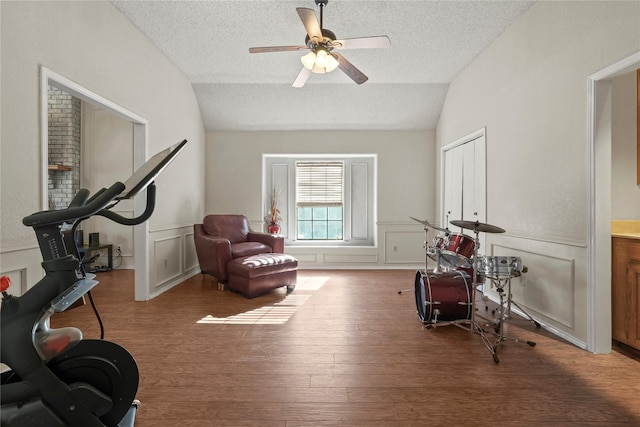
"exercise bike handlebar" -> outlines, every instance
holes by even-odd
[[[107,207],[125,188],[124,184],[120,182],[116,182],[107,189],[101,190],[83,206],[73,206],[82,202],[81,198],[86,198],[87,193],[83,192],[76,195],[68,208],[59,210],[37,212],[28,216],[23,219],[23,224],[27,226],[34,227],[55,224],[60,224],[66,222],[73,222],[79,219],[86,218],[96,214]]]
[[[144,223],[148,219],[150,218],[153,213],[155,206],[155,196],[156,188],[153,182],[147,188],[147,201],[145,211],[139,216],[135,218],[127,218],[107,209],[102,209],[95,214],[101,216],[105,217],[113,221],[123,225],[132,226]]]

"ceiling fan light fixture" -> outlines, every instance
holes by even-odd
[[[338,61],[333,55],[329,54],[327,58],[327,63],[325,69],[327,73],[332,71],[336,69],[338,67],[339,63]]]
[[[316,55],[314,51],[312,51],[307,54],[302,57],[301,56],[301,61],[304,67],[310,70],[313,70],[315,62],[316,62]]]
[[[327,54],[326,50],[322,49],[318,49],[318,50],[316,54],[316,65],[320,67],[321,68],[326,68],[328,54]]]
[[[320,74],[331,72],[337,68],[339,64],[335,57],[328,52],[323,48],[318,48],[301,57],[301,61],[304,67],[315,73]]]

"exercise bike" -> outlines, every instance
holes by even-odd
[[[73,237],[78,226],[82,221],[95,215],[103,216],[117,223],[130,226],[141,224],[152,215],[155,205],[155,177],[170,163],[186,144],[186,139],[152,157],[124,183],[118,182],[97,192],[91,198],[88,190],[80,189],[66,209],[38,212],[23,218],[23,224],[34,229],[43,259],[44,277],[20,297],[7,294],[9,282],[5,276],[2,280],[2,299],[0,315],[0,361],[11,369],[2,373],[0,384],[0,425],[8,427],[45,426],[49,427],[66,426],[80,427],[133,426],[137,404],[135,400],[139,379],[139,372],[134,358],[127,350],[115,343],[99,339],[83,339],[82,331],[76,327],[50,328],[50,317],[69,308],[98,284],[95,274],[88,273],[80,257]],[[110,210],[120,201],[131,198],[146,188],[146,209],[138,218],[126,218]]]

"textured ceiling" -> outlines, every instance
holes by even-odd
[[[225,0],[181,1],[113,1],[114,5],[161,51],[185,74],[192,83],[200,108],[205,128],[210,131],[246,130],[416,130],[435,129],[449,84],[462,69],[535,2],[529,1],[398,1],[330,0],[324,10],[323,27],[334,32],[339,39],[382,35],[387,35],[392,43],[390,49],[368,49],[342,50],[341,54],[370,78],[363,85],[357,85],[338,69],[328,74],[312,74],[304,87],[297,89],[290,86],[302,68],[300,60],[305,51],[249,54],[248,48],[258,46],[303,45],[306,32],[296,11],[297,6],[319,10],[313,0],[263,1]]]

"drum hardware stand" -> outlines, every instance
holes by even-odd
[[[502,278],[498,277],[491,277],[490,279],[496,287],[496,291],[500,297],[500,305],[497,310],[494,310],[492,314],[497,318],[495,314],[498,310],[500,313],[500,319],[504,318],[506,320],[512,319],[511,312],[511,304],[515,305],[522,313],[526,318],[534,324],[536,328],[541,328],[541,324],[534,319],[516,302],[512,300],[511,285],[511,281],[512,277],[517,277],[521,275],[519,272],[517,275],[511,275]],[[506,304],[506,309],[504,308],[503,303],[505,293],[503,284],[507,283]],[[523,272],[526,273],[526,266]]]
[[[515,337],[509,337],[504,335],[504,320],[510,317],[510,310],[509,301],[511,297],[510,289],[511,275],[506,278],[491,278],[492,283],[496,284],[496,290],[500,297],[500,304],[497,310],[493,311],[494,315],[498,313],[498,323],[493,334],[496,338],[493,344],[492,352],[495,363],[499,363],[499,359],[497,355],[497,348],[504,342],[509,340],[517,343],[521,342],[533,347],[537,344],[533,341],[520,339]],[[505,294],[503,284],[508,282],[509,292],[507,298],[507,305],[505,305]],[[539,328],[539,323],[529,317],[530,320]],[[516,305],[518,303],[512,302]]]

